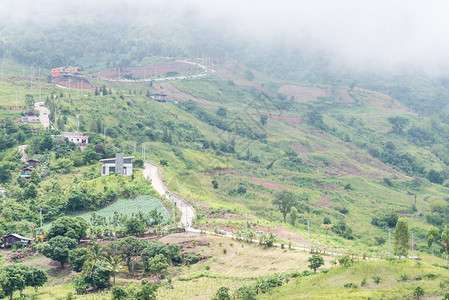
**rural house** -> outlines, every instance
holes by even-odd
[[[88,144],[88,141],[89,137],[85,135],[82,135],[77,132],[73,133],[74,132],[63,132],[62,131],[61,136],[69,140],[69,142],[72,142],[76,144]]]
[[[36,170],[39,167],[40,161],[36,159],[28,159],[27,162],[27,164],[35,168]]]
[[[124,157],[124,153],[117,153],[115,158],[111,158],[99,160],[102,162],[102,171],[101,176],[105,176],[111,173],[116,173],[123,176],[131,176],[132,174],[132,159],[135,157]]]
[[[27,238],[24,237],[17,234],[8,234],[10,235],[5,235],[3,238],[3,246],[5,247],[9,247],[16,244],[26,245],[30,245],[33,239]]]
[[[29,178],[33,170],[33,169],[29,167],[25,167],[25,169],[24,167],[20,176],[25,178]]]
[[[166,96],[168,95],[162,94],[153,94],[149,95],[152,96],[150,97],[158,101],[159,102],[165,102],[166,100]]]

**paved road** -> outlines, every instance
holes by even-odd
[[[19,150],[22,154],[21,161],[22,161],[26,162],[28,159],[27,153],[25,151],[28,145],[19,145]]]
[[[157,192],[176,205],[179,209],[181,213],[181,218],[180,223],[183,225],[188,224],[186,230],[192,232],[198,232],[200,231],[191,227],[192,223],[192,220],[195,215],[195,211],[192,205],[177,195],[171,192],[166,186],[163,182],[158,173],[158,165],[150,162],[145,162],[143,174],[146,179],[151,180],[152,185]]]
[[[39,117],[41,124],[47,129],[51,128],[50,127],[49,112],[48,108],[44,107],[44,102],[39,102],[35,103],[35,110],[39,111],[40,114]]]

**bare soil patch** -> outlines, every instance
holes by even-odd
[[[332,200],[331,202],[331,197],[327,195],[321,195],[321,199],[313,205],[316,207],[327,207],[333,204]]]
[[[345,89],[341,89],[331,88],[325,89],[317,87],[309,87],[293,85],[282,85],[278,90],[278,92],[285,95],[289,97],[293,97],[293,101],[303,103],[311,101],[316,101],[320,98],[331,98],[338,102],[343,103],[350,103],[354,102],[354,100]]]
[[[223,175],[228,175],[235,171],[235,169],[233,168],[217,168],[211,171],[206,171],[205,173],[213,175],[218,175],[216,174]]]
[[[290,124],[294,124],[295,125],[300,124],[302,119],[298,117],[292,116],[283,115],[279,114],[270,114],[269,117],[279,121],[285,122]]]
[[[293,147],[294,149],[298,154],[309,153],[311,152],[308,148],[298,143],[293,143]]]
[[[258,185],[261,185],[270,189],[279,190],[284,188],[285,186],[284,184],[267,181],[255,178],[251,181],[254,183]]]
[[[93,78],[110,79],[115,79],[121,76],[131,76],[141,78],[160,75],[169,72],[179,72],[186,71],[190,69],[195,67],[195,65],[186,62],[180,61],[169,62],[163,63],[144,66],[135,67],[113,68],[108,68],[100,71],[96,73],[89,75]]]

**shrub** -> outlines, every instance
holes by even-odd
[[[372,276],[373,280],[376,284],[380,284],[380,283],[382,280],[380,276],[373,276],[373,278]]]
[[[365,286],[367,282],[367,278],[365,278],[367,277],[363,278],[361,282],[361,286]]]
[[[343,287],[348,288],[354,288],[354,289],[359,287],[355,284],[353,283],[347,283],[343,285],[345,286]]]
[[[190,263],[188,264],[193,264],[197,263],[200,259],[198,255],[194,253],[191,254],[190,253],[186,259],[186,262]]]
[[[229,288],[225,287],[220,287],[213,297],[212,296],[212,300],[230,300],[231,298],[229,294]]]
[[[111,290],[112,296],[112,300],[124,300],[128,299],[128,294],[125,288],[121,286],[117,285],[114,285]]]
[[[413,292],[413,296],[415,296],[419,299],[421,299],[419,298],[425,294],[423,293],[425,293],[423,288],[419,286],[415,287],[415,288]]]
[[[398,281],[402,281],[405,282],[409,280],[409,276],[407,274],[403,274],[401,275],[400,276],[400,277]]]

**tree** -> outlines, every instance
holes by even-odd
[[[268,116],[264,115],[260,116],[260,121],[261,125],[265,125],[267,124]]]
[[[292,226],[295,226],[296,221],[298,217],[298,209],[297,211],[296,207],[292,207],[290,210],[290,216],[289,214],[290,220],[290,224],[291,222]]]
[[[51,136],[50,132],[45,132],[42,139],[41,139],[39,147],[41,152],[48,151],[52,149],[53,145],[53,139]]]
[[[324,265],[324,260],[322,256],[318,255],[312,255],[312,257],[309,257],[308,262],[310,262],[309,268],[314,270],[314,273],[316,273],[316,270],[323,265]]]
[[[86,260],[87,249],[85,248],[77,248],[79,249],[74,249],[69,252],[69,257],[72,267],[72,269],[76,272],[81,272],[84,264]]]
[[[31,173],[30,178],[30,183],[32,183],[36,185],[38,185],[40,181],[40,179],[41,179],[39,174],[37,172],[35,168]]]
[[[227,112],[226,108],[220,106],[217,110],[216,113],[217,115],[222,117],[226,117],[227,113]]]
[[[152,283],[145,280],[142,280],[140,289],[138,291],[136,294],[136,300],[154,300],[156,299],[156,295],[155,294],[158,288],[158,285]]]
[[[148,267],[148,272],[151,274],[155,274],[157,278],[159,274],[168,269],[169,265],[167,258],[162,254],[159,254],[154,257],[148,259],[147,263]]]
[[[110,271],[112,273],[113,279],[113,283],[115,286],[116,280],[116,274],[119,273],[125,273],[129,272],[128,268],[124,262],[123,263],[122,259],[120,255],[115,255],[113,256],[109,256],[108,260],[105,262],[104,267],[105,269]]]
[[[39,287],[41,287],[46,283],[48,279],[47,275],[44,271],[37,268],[33,266],[31,266],[27,268],[29,268],[29,272],[31,273],[31,277],[28,285],[35,288],[35,292],[37,292]]]
[[[413,296],[415,296],[419,299],[421,299],[419,298],[425,294],[425,293],[423,288],[419,286],[415,287],[415,288],[413,292]]]
[[[130,217],[125,223],[125,231],[127,234],[140,235],[144,233],[145,231],[145,225],[143,222],[143,221],[136,217]]]
[[[446,225],[441,235],[442,244],[441,245],[441,252],[446,253],[446,267],[448,267],[448,263],[449,247],[449,229]]]
[[[120,254],[126,261],[128,267],[132,272],[134,269],[131,263],[133,257],[140,256],[142,252],[143,245],[139,238],[133,236],[129,236],[117,242],[112,242],[108,244],[108,247],[111,251],[113,255]]]
[[[61,263],[61,267],[63,268],[65,263],[68,261],[70,250],[74,249],[77,244],[76,240],[68,237],[62,236],[56,236],[48,241],[48,244],[44,246],[43,251],[42,250],[43,255],[49,258],[57,261]]]
[[[52,225],[47,234],[47,239],[51,239],[57,236],[65,236],[74,239],[79,240],[86,236],[86,232],[88,227],[88,225],[85,219],[81,217],[72,218],[65,216],[66,217],[61,217],[54,221]]]
[[[214,189],[218,189],[219,185],[218,181],[214,179],[210,182],[212,183]]]
[[[397,256],[407,256],[408,252],[408,246],[409,238],[408,225],[405,219],[403,218],[399,218],[394,233],[394,254]]]
[[[15,291],[22,290],[25,288],[25,280],[24,276],[23,271],[19,264],[11,264],[13,265],[8,265],[5,267],[3,272],[4,274],[2,285],[3,290],[6,295],[9,295],[11,300],[13,299],[13,295]]]
[[[278,207],[278,208],[281,212],[283,216],[284,224],[286,221],[286,217],[287,215],[290,211],[292,207],[296,204],[296,200],[294,195],[292,192],[284,190],[276,195],[275,199],[273,200],[272,204]]]
[[[401,116],[397,116],[393,117],[390,117],[387,119],[390,123],[392,126],[393,132],[398,133],[402,133],[404,128],[406,127],[409,122],[409,119],[406,118]]]
[[[437,228],[438,227],[432,226],[427,233],[426,236],[427,241],[429,249],[431,246],[432,248],[432,265],[433,263],[434,249],[433,245],[435,240],[438,238],[439,234],[439,229]]]

